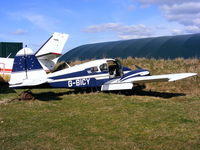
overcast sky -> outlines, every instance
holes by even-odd
[[[108,41],[123,40],[137,38],[151,37],[167,35],[172,35],[196,33],[200,33],[200,0],[50,0],[52,1],[44,0],[7,0],[1,2],[0,17],[1,15],[0,28],[0,41],[20,41],[35,51],[50,37],[53,32],[61,32],[70,34],[69,40],[65,47],[65,52],[77,46],[84,44]]]

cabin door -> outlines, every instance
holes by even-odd
[[[118,78],[123,76],[122,66],[120,62],[117,60],[113,61],[115,60],[110,60],[106,63],[108,63],[108,67],[109,75],[110,78]]]

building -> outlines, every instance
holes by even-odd
[[[0,57],[8,57],[9,55],[9,58],[14,58],[14,57],[19,50],[23,48],[23,43],[11,42],[0,42]]]
[[[159,59],[157,58],[171,59],[179,57],[186,58],[199,58],[200,56],[200,34],[191,34],[189,35],[166,36],[160,37],[156,37],[139,39],[125,40],[120,41],[108,42],[92,44],[88,44],[77,47],[69,51],[60,58],[60,61],[64,61],[83,60],[87,59],[112,58],[126,58],[130,56],[133,57],[139,57],[154,58]]]

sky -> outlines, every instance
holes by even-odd
[[[131,39],[140,38],[163,36],[187,34],[200,33],[200,0],[50,0],[36,0],[32,1],[28,0],[7,0],[5,1],[1,1],[0,15],[1,19],[0,24],[0,42],[22,42],[35,51],[55,32],[68,33],[70,36],[64,48],[64,53],[71,49],[84,44]]]

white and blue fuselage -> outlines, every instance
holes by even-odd
[[[36,57],[29,48],[25,48],[20,50],[15,57],[12,72],[11,74],[10,87],[17,88],[33,88],[37,86],[43,85],[47,85],[51,87],[58,88],[87,88],[100,87],[101,91],[118,90],[125,90],[133,88],[134,84],[139,83],[153,82],[168,81],[174,81],[193,76],[198,75],[195,73],[183,73],[175,74],[155,75],[151,76],[148,70],[143,69],[131,70],[130,68],[122,66],[119,60],[115,59],[101,59],[88,62],[71,67],[55,72],[47,74]]]
[[[105,84],[108,83],[126,83],[126,80],[135,76],[148,75],[149,73],[147,70],[141,69],[133,71],[129,68],[121,66],[118,60],[112,59],[99,59],[71,67],[48,75],[48,83],[49,83],[51,87],[80,88],[96,87],[100,87]]]

